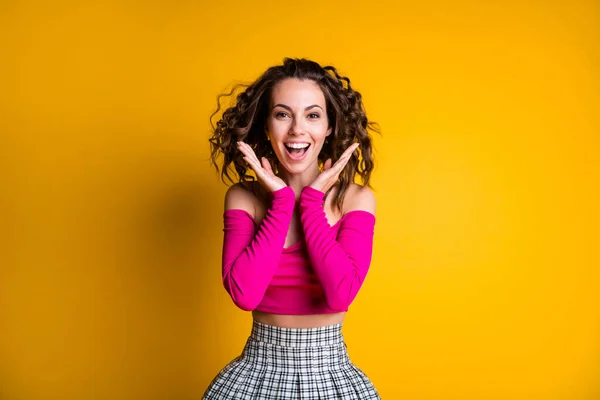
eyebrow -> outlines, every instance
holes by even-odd
[[[292,111],[291,107],[288,106],[280,103],[275,105],[271,108],[273,109],[277,107],[281,107],[290,111]],[[305,108],[305,111],[317,107],[323,110],[322,107],[316,104],[314,104]]]

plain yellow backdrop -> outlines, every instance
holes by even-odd
[[[199,399],[212,377],[241,350],[250,329],[251,315],[236,309],[219,282],[224,186],[208,163],[209,115],[216,107],[216,96],[238,82],[248,82],[285,57],[306,57],[338,67],[363,95],[369,117],[381,125],[382,136],[375,137],[377,167],[372,178],[378,202],[375,250],[371,271],[345,322],[344,333],[352,360],[374,381],[384,399],[587,400],[600,399],[600,253],[599,249],[600,117],[600,4],[596,1],[407,1],[249,2],[237,1],[3,2],[0,6],[0,132],[2,257],[0,271],[0,398],[4,400],[60,399]]]

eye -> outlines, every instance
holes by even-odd
[[[282,118],[287,116],[289,115],[285,112],[279,111],[280,112],[276,112],[275,117],[278,118]]]
[[[320,115],[317,113],[312,113],[308,115],[309,119],[316,119],[320,118]]]

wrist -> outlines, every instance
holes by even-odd
[[[326,193],[322,191],[311,186],[306,186],[301,190],[300,201],[303,203],[317,203],[321,205],[324,204],[325,200]]]
[[[317,188],[310,185],[306,186],[302,189],[302,192],[307,192],[308,194],[320,196],[324,196],[325,194],[325,192],[320,189]]]
[[[291,198],[295,200],[295,195],[293,189],[289,186],[285,186],[281,188],[270,192],[269,192],[272,199],[282,199]]]

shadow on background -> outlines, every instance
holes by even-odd
[[[20,223],[21,231],[15,231],[13,241],[23,245],[12,248],[13,262],[3,272],[1,354],[0,363],[2,398],[11,399],[63,398],[68,399],[198,399],[218,369],[240,349],[228,345],[225,323],[236,312],[234,307],[223,306],[233,314],[214,312],[215,307],[230,301],[220,283],[223,198],[226,188],[213,174],[207,161],[182,149],[174,152],[159,145],[122,143],[118,146],[97,147],[91,151],[83,146],[47,160],[32,152],[21,158],[20,172],[25,175],[11,210],[13,220]],[[201,139],[193,148],[206,145]],[[204,357],[210,350],[212,359]]]

